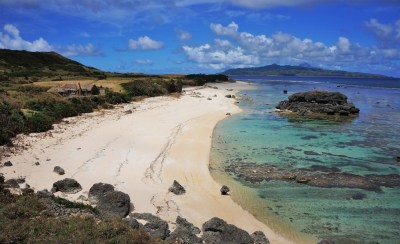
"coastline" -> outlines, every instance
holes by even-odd
[[[234,103],[234,99],[225,98],[226,94],[233,94],[242,89],[251,88],[246,83],[214,84],[218,89],[207,87],[186,89],[185,93],[181,98],[165,97],[149,98],[140,102],[127,104],[112,110],[104,110],[93,113],[66,119],[49,132],[27,135],[19,135],[14,141],[18,150],[2,151],[2,161],[11,161],[15,166],[0,168],[6,179],[24,177],[29,185],[35,190],[50,189],[54,182],[66,178],[75,178],[82,186],[83,190],[75,194],[61,195],[72,200],[82,199],[81,195],[86,196],[90,187],[95,183],[101,182],[113,184],[117,189],[130,195],[134,208],[134,212],[148,212],[159,215],[173,227],[175,219],[179,215],[198,226],[213,217],[219,217],[251,233],[257,230],[263,231],[272,243],[291,243],[290,241],[277,234],[236,203],[228,196],[221,196],[219,190],[221,186],[210,176],[209,165],[212,134],[216,124],[230,113],[237,113],[241,111]],[[167,191],[175,179],[186,188],[187,193],[182,196],[176,196]],[[57,165],[65,169],[65,175],[61,176],[51,171]]]

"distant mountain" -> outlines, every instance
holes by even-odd
[[[13,50],[4,49],[0,49],[0,75],[11,79],[21,77],[31,78],[34,77],[39,78],[64,77],[66,76],[71,77],[91,77],[103,75],[103,71],[83,65],[78,62],[69,59],[55,52],[33,52]]]
[[[284,65],[280,65],[274,64],[261,67],[244,68],[230,69],[223,72],[222,74],[229,75],[264,75],[287,76],[321,76],[342,77],[365,78],[392,78],[382,75],[371,74],[365,73],[355,72],[351,72],[336,70],[329,70],[318,68],[313,67],[307,63],[303,63],[298,66]]]

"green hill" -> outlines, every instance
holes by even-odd
[[[103,75],[103,72],[97,69],[83,65],[78,62],[66,58],[55,52],[34,52],[0,49],[0,81],[14,80],[19,78],[30,79],[58,79],[66,77],[70,78],[73,77],[95,77]]]
[[[297,66],[271,64],[273,65],[269,65],[261,67],[243,68],[231,69],[224,71],[223,74],[228,75],[265,75],[288,76],[321,76],[342,77],[365,78],[391,78],[383,75],[370,74],[366,73],[355,72],[351,72],[336,70],[329,70],[312,67],[312,66],[308,64],[304,64]]]

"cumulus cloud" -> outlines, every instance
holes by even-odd
[[[35,52],[46,51],[55,51],[60,53],[66,56],[98,56],[102,54],[100,50],[96,48],[90,43],[86,45],[77,45],[73,44],[65,47],[54,46],[49,44],[46,40],[40,37],[39,39],[32,41],[25,40],[21,37],[19,29],[15,25],[9,24],[5,24],[3,28],[4,32],[0,32],[0,49],[24,50],[29,51]]]
[[[180,29],[176,29],[175,32],[176,32],[176,36],[182,41],[186,41],[191,39],[192,37],[192,35],[187,31],[185,31]]]
[[[256,35],[246,32],[239,32],[239,26],[233,22],[226,26],[214,23],[210,25],[210,29],[221,38],[217,38],[213,42],[197,46],[183,46],[183,50],[189,60],[196,63],[201,67],[205,67],[217,69],[236,68],[253,66],[261,64],[282,63],[297,64],[304,61],[311,62],[316,66],[333,67],[353,66],[354,67],[358,65],[361,67],[368,63],[377,62],[385,58],[395,59],[400,57],[398,49],[392,48],[363,47],[356,43],[352,43],[347,37],[339,37],[335,45],[329,45],[307,38],[302,39],[290,34],[282,32],[278,32],[270,36],[264,35]]]
[[[25,40],[20,36],[20,32],[16,26],[10,24],[6,24],[3,28],[4,32],[0,32],[0,48],[5,49],[21,50],[34,51],[48,51],[53,50],[53,48],[47,41],[40,37],[39,39],[33,41],[29,41]]]
[[[143,37],[139,37],[137,40],[131,39],[128,42],[128,46],[130,50],[157,50],[162,48],[164,44],[162,42],[153,40],[147,36],[141,36]]]

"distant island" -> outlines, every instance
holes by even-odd
[[[309,63],[304,63],[297,66],[272,64],[270,65],[259,67],[228,69],[221,74],[230,75],[260,75],[283,76],[317,76],[340,77],[363,78],[381,78],[390,79],[394,77],[383,76],[385,75],[372,74],[357,72],[352,72],[337,70],[330,70],[313,67]]]

